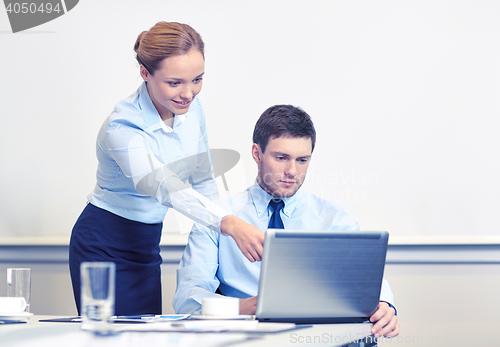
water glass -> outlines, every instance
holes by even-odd
[[[26,307],[24,312],[30,312],[31,288],[31,268],[7,268],[7,297],[24,297],[26,302]]]
[[[111,330],[111,318],[114,314],[115,292],[115,264],[110,262],[83,262],[81,265],[81,303],[82,329],[89,330],[99,333],[109,333]]]

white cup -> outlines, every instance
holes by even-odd
[[[0,297],[0,313],[2,314],[15,313],[19,313],[23,312],[26,308],[27,305],[24,297]]]
[[[202,315],[213,316],[235,316],[239,315],[239,299],[232,297],[207,297],[202,300]]]

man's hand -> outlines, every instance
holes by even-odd
[[[257,296],[256,296],[244,299],[239,299],[239,311],[240,315],[254,315],[256,310]]]
[[[380,302],[377,311],[370,317],[370,321],[374,324],[371,331],[374,336],[377,337],[383,336],[386,337],[395,337],[399,335],[399,325],[398,318],[395,314],[395,310],[391,307],[385,302]]]
[[[257,228],[247,223],[235,216],[231,215],[222,219],[220,226],[221,232],[232,237],[243,254],[250,262],[260,261],[262,257],[264,238],[265,240],[265,234]]]

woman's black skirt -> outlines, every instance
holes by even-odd
[[[129,220],[88,203],[77,221],[73,229],[70,242],[69,255],[70,272],[77,309],[80,315],[80,298],[81,294],[80,271],[80,263],[87,261],[112,262],[116,263],[116,274],[115,315],[162,314],[160,262],[162,262],[159,245],[163,223],[147,224]]]

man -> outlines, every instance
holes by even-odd
[[[310,193],[299,190],[304,181],[315,145],[316,135],[313,123],[309,116],[302,110],[289,105],[278,105],[269,108],[262,114],[255,127],[253,137],[252,155],[258,166],[258,175],[255,184],[232,198],[219,201],[220,206],[232,211],[236,216],[265,232],[271,223],[280,223],[286,229],[345,230],[359,230],[359,225],[338,205],[320,198]],[[240,314],[255,314],[260,268],[260,263],[251,263],[241,252],[232,238],[215,232],[195,223],[177,272],[177,288],[173,301],[173,305],[177,313],[200,314],[202,299],[206,297],[217,296],[216,291],[226,296],[240,298]],[[388,284],[384,279],[378,309],[369,319],[374,323],[372,332],[376,337],[381,336],[393,337],[399,335],[399,324],[393,304],[393,295]]]

